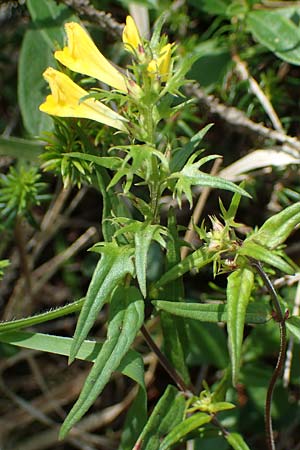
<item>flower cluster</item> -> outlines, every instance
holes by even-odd
[[[136,66],[144,68],[143,76],[138,77],[135,73],[135,77],[142,81],[139,86],[133,78],[133,74],[124,75],[102,55],[87,32],[79,23],[73,22],[64,24],[67,36],[67,46],[60,50],[55,52],[54,56],[65,67],[75,72],[92,77],[108,85],[117,92],[138,103],[143,96],[145,85],[149,86],[149,81],[158,83],[166,83],[171,71],[171,58],[172,44],[164,44],[155,55],[151,47],[145,48],[138,30],[133,19],[128,15],[123,33],[123,42],[126,50],[130,52],[136,62]],[[50,86],[51,94],[47,96],[46,101],[39,106],[41,111],[54,116],[65,117],[87,118],[109,126],[121,131],[129,132],[128,120],[98,100],[90,96],[88,92],[74,82],[65,74],[49,66],[43,75]],[[145,84],[145,72],[148,82]]]

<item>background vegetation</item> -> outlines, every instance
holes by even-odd
[[[222,156],[206,166],[206,172],[242,185],[252,197],[234,198],[231,211],[237,210],[235,219],[226,213],[232,200],[233,192],[194,185],[192,210],[187,195],[183,195],[181,208],[169,190],[161,198],[161,225],[173,228],[168,210],[173,206],[179,229],[178,243],[183,239],[191,245],[180,248],[182,258],[199,248],[207,238],[204,229],[218,231],[222,213],[234,229],[238,243],[254,233],[270,218],[283,211],[290,211],[268,230],[268,239],[278,235],[278,244],[270,257],[262,255],[266,271],[277,291],[283,309],[297,320],[300,305],[298,232],[300,191],[299,174],[299,126],[300,6],[298,2],[239,0],[144,0],[142,12],[128,1],[30,0],[26,2],[4,1],[0,2],[0,111],[0,160],[1,270],[0,306],[2,325],[0,336],[0,447],[6,450],[78,449],[131,449],[161,397],[166,402],[145,430],[147,446],[134,448],[156,449],[176,424],[175,412],[185,408],[175,388],[174,373],[168,374],[154,349],[149,350],[144,333],[137,334],[132,348],[142,356],[142,361],[132,353],[110,380],[87,414],[63,441],[58,441],[59,428],[79,395],[90,368],[106,335],[109,309],[106,305],[98,315],[90,333],[99,343],[86,342],[77,360],[69,367],[65,355],[69,354],[72,337],[81,307],[99,257],[98,253],[86,252],[105,235],[101,222],[106,205],[100,192],[89,183],[92,171],[88,161],[63,158],[61,148],[88,153],[92,143],[100,151],[122,144],[122,138],[107,128],[86,122],[83,130],[70,121],[55,120],[55,131],[59,144],[53,139],[54,121],[37,109],[48,93],[42,73],[53,61],[53,50],[64,45],[64,22],[80,19],[107,58],[123,68],[129,59],[119,40],[129,9],[142,17],[149,17],[150,27],[164,13],[163,33],[178,46],[178,60],[191,58],[193,64],[186,77],[191,81],[181,89],[188,103],[167,119],[156,136],[186,150],[194,142],[205,150],[204,156],[215,154]],[[266,449],[264,411],[268,387],[275,367],[280,346],[278,323],[270,317],[270,292],[256,273],[251,302],[266,306],[255,325],[246,318],[243,347],[234,350],[240,373],[233,387],[228,344],[227,319],[209,320],[207,314],[196,320],[158,313],[165,305],[151,304],[151,295],[145,300],[145,324],[149,333],[195,393],[207,399],[212,391],[217,392],[215,402],[224,401],[206,427],[204,416],[187,431],[187,423],[161,448],[212,449]],[[276,449],[300,449],[300,431],[299,387],[300,383],[299,344],[299,321],[290,320],[288,350],[284,359],[283,376],[276,385],[272,409]],[[217,262],[200,269],[195,262],[183,275],[185,299],[196,304],[225,305],[229,272],[221,260],[221,272],[215,277]],[[149,250],[147,272],[148,283],[157,281],[164,271],[162,249],[155,243]],[[184,364],[176,360],[175,323],[189,328],[189,340],[184,343]],[[147,200],[143,186],[135,186],[134,194]],[[287,238],[284,257],[280,246]],[[145,391],[149,406],[145,410]],[[236,406],[227,410],[224,403]],[[243,333],[244,322],[237,328]],[[198,234],[192,227],[198,224]]]

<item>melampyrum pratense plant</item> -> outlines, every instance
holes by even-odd
[[[92,360],[93,364],[79,397],[61,427],[60,438],[64,438],[71,429],[85,414],[102,391],[115,371],[121,371],[139,383],[139,393],[128,417],[130,433],[122,438],[121,449],[164,450],[192,438],[205,438],[206,433],[220,433],[234,449],[248,449],[240,433],[232,433],[224,427],[218,413],[234,408],[234,404],[226,401],[226,394],[230,386],[237,384],[243,357],[243,332],[245,323],[264,325],[268,320],[277,320],[281,334],[281,349],[275,375],[266,400],[266,427],[268,448],[275,448],[270,413],[273,388],[280,371],[286,343],[286,323],[291,323],[291,330],[299,329],[298,318],[288,318],[285,306],[278,298],[269,278],[276,270],[292,275],[297,268],[284,254],[282,244],[300,220],[300,203],[296,203],[277,214],[243,240],[239,236],[235,217],[241,197],[248,195],[244,188],[200,170],[206,162],[216,159],[218,155],[203,156],[199,144],[209,127],[201,130],[184,146],[173,134],[171,139],[166,131],[171,123],[175,129],[178,115],[188,104],[182,93],[185,77],[193,61],[190,57],[179,57],[177,47],[161,34],[163,19],[157,20],[151,40],[142,39],[132,18],[128,16],[123,34],[123,43],[130,61],[128,67],[119,70],[102,55],[83,26],[76,22],[66,23],[67,46],[54,53],[60,69],[50,67],[43,73],[52,91],[39,110],[55,117],[55,129],[43,158],[43,168],[61,174],[65,184],[89,184],[99,189],[103,197],[102,240],[90,249],[100,255],[85,298],[48,314],[48,320],[80,309],[80,314],[68,354],[70,363],[77,357]],[[191,382],[187,361],[191,336],[186,322],[187,318],[204,322],[227,323],[230,363],[219,382],[211,388],[205,383],[201,393],[196,393]],[[179,238],[175,212],[170,207],[166,226],[161,221],[162,195],[171,193],[180,207],[184,195],[191,207],[193,203],[192,186],[226,189],[235,193],[227,210],[220,201],[220,217],[210,217],[212,229],[206,229],[207,223],[195,228],[202,244],[181,261],[180,248],[184,244]],[[146,414],[146,396],[140,355],[130,347],[140,331],[176,384],[168,387],[147,421]],[[207,303],[187,302],[184,291],[183,275],[191,270],[198,271],[210,265],[215,275],[228,273],[227,302]],[[153,341],[145,326],[144,304],[152,302],[153,313],[159,317],[164,341],[164,355]],[[86,340],[104,304],[109,304],[106,341],[101,345]],[[148,277],[148,254],[153,245],[160,248],[162,271],[153,280]],[[254,291],[263,282],[270,295],[271,303],[254,300]],[[15,329],[45,321],[44,314],[10,324]],[[3,333],[9,324],[2,324]]]

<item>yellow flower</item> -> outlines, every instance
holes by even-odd
[[[82,26],[75,22],[65,23],[65,28],[67,35],[68,45],[62,49],[64,50],[56,51],[54,55],[57,60],[65,66],[75,72],[90,76],[99,80],[107,84],[112,87],[124,92],[128,93],[128,84],[129,80],[118,71],[102,54],[98,49],[88,34]]]
[[[127,16],[126,21],[126,25],[124,28],[122,37],[125,48],[130,51],[133,52],[136,50],[138,50],[139,46],[142,47],[142,44],[139,32],[135,23],[132,17],[131,16]]]
[[[127,131],[125,124],[124,125],[125,119],[108,107],[100,102],[92,98],[80,100],[89,93],[75,83],[66,75],[50,67],[43,74],[45,80],[49,83],[51,91],[51,95],[48,95],[45,102],[38,107],[41,111],[51,115],[62,117],[73,117],[90,119],[123,131]]]
[[[172,44],[169,44],[169,43],[164,46],[163,46],[157,59],[153,59],[148,65],[147,69],[151,77],[154,78],[155,76],[159,77],[162,82],[166,82],[169,76],[171,61],[171,54]]]

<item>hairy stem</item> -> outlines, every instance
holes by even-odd
[[[263,269],[260,263],[256,261],[252,261],[252,264],[255,268],[261,277],[271,297],[276,313],[276,321],[278,321],[280,330],[280,347],[276,365],[268,387],[265,406],[265,420],[266,442],[268,450],[276,450],[273,431],[271,414],[272,398],[276,382],[280,376],[283,367],[285,356],[287,343],[286,334],[286,323],[285,325],[286,316],[283,312],[280,305],[277,294],[269,278]]]

